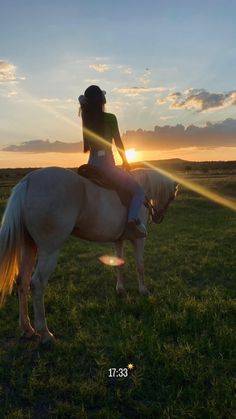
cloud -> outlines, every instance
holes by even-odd
[[[116,65],[114,64],[96,63],[94,64],[90,64],[89,67],[90,68],[96,71],[96,72],[103,73],[110,70],[117,70],[122,74],[131,75],[133,72],[132,68],[130,66],[122,64]]]
[[[18,80],[23,80],[26,78],[22,77],[16,77],[16,66],[13,64],[6,61],[0,60],[0,83],[13,82],[17,81]]]
[[[100,80],[98,79],[94,79],[88,78],[90,79],[85,79],[85,82],[90,84],[94,84],[92,85],[99,83]]]
[[[170,109],[177,109],[194,110],[199,112],[220,109],[230,106],[236,105],[236,90],[224,93],[213,93],[209,92],[204,89],[196,89],[190,88],[182,93],[180,92],[171,93],[167,97],[162,99],[158,99],[157,103],[161,105],[171,101]]]
[[[15,90],[11,91],[7,94],[8,99],[9,98],[14,97],[18,95],[18,92]]]
[[[213,148],[221,146],[228,147],[235,147],[236,141],[236,119],[228,118],[223,121],[215,123],[207,122],[204,127],[199,127],[194,125],[190,125],[185,128],[182,124],[178,124],[174,126],[167,125],[163,126],[155,126],[153,130],[146,131],[146,130],[139,129],[135,131],[126,131],[123,137],[125,147],[134,147],[140,150],[161,150],[174,149],[184,147],[208,147]]]
[[[144,72],[139,79],[139,81],[143,86],[147,86],[149,84],[150,80],[151,72],[149,68],[146,68]]]
[[[73,107],[76,105],[76,101],[75,100],[70,98],[66,99],[53,98],[49,98],[45,97],[40,99],[41,103],[44,104],[53,105],[54,108],[61,109],[69,109],[72,105]]]
[[[181,123],[174,126],[169,125],[159,126],[155,126],[153,130],[144,130],[142,129],[126,131],[122,137],[126,148],[135,148],[138,150],[174,150],[172,149],[195,147],[205,149],[212,149],[218,147],[235,147],[236,141],[236,119],[228,118],[220,122],[215,123],[207,122],[204,127],[199,127],[195,125],[190,125],[185,128]],[[82,152],[82,142],[70,143],[58,141],[51,142],[48,140],[39,140],[34,140],[26,141],[22,143],[8,146],[3,148],[2,151],[22,152],[35,153],[46,153],[50,152],[65,153],[78,153]]]
[[[113,90],[128,96],[136,96],[142,93],[157,92],[161,92],[167,90],[167,88],[163,87],[151,87],[139,86],[136,86],[132,87],[122,87],[113,89]]]
[[[110,66],[106,64],[103,64],[100,63],[96,64],[91,64],[90,63],[89,68],[91,68],[100,73],[102,73],[108,71],[110,68]]]
[[[0,81],[3,82],[14,81],[16,80],[16,76],[15,74],[16,70],[16,66],[12,64],[5,61],[0,61]]]
[[[166,121],[167,120],[173,119],[175,117],[173,116],[160,116],[160,120]]]
[[[5,147],[1,150],[4,151],[21,152],[38,153],[46,153],[50,152],[67,153],[73,153],[82,152],[82,142],[70,143],[63,142],[59,141],[50,142],[49,140],[30,140],[17,145],[10,145],[6,147]]]
[[[125,68],[123,72],[125,73],[123,74],[130,74],[128,75],[132,74],[133,71],[132,70],[130,67],[126,67],[128,68]]]
[[[51,98],[45,98],[47,97],[43,98],[40,100],[44,103],[73,103],[76,101],[73,99],[67,99]]]
[[[120,65],[115,66],[115,69],[118,69],[121,74],[127,74],[129,75],[133,73],[133,71],[131,67],[127,65],[122,64],[118,64]]]

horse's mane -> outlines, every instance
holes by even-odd
[[[171,179],[156,170],[148,169],[132,169],[132,174],[135,178],[142,186],[147,197],[152,200],[155,204],[161,205],[168,201],[170,194],[174,192],[175,188],[175,182]]]

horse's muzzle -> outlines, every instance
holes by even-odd
[[[162,223],[165,214],[163,213],[166,211],[162,210],[156,210],[154,207],[153,209],[152,216],[152,220],[155,224],[159,224]]]

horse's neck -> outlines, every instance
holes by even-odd
[[[147,173],[147,169],[135,169],[130,172],[135,179],[142,187],[146,196],[148,196],[149,192],[149,186],[146,171]],[[150,198],[152,197],[147,197]]]

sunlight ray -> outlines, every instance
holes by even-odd
[[[159,172],[164,175],[169,177],[178,183],[206,198],[216,203],[234,211],[236,211],[236,201],[220,195],[196,183],[186,179],[176,174],[166,170],[159,168],[148,162],[144,161],[143,163],[146,167]],[[71,119],[60,112],[48,104],[43,103],[26,92],[24,90],[24,96],[34,104],[46,110],[57,118],[59,118],[77,129],[82,124],[77,124]],[[111,144],[109,142],[99,135],[88,129],[84,127],[84,133],[92,138],[99,143],[106,146]],[[123,151],[117,147],[118,151],[121,152]]]
[[[160,168],[159,168],[148,162],[143,162],[143,164],[147,167],[157,171],[163,174],[164,175],[169,177],[180,184],[206,198],[216,203],[226,207],[234,211],[236,211],[236,201],[233,200],[222,196],[196,183],[186,179],[180,176]]]

